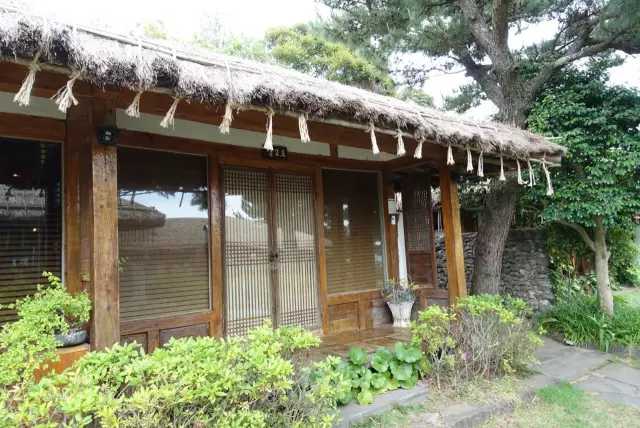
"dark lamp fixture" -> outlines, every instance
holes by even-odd
[[[117,144],[117,139],[119,131],[116,127],[112,126],[103,126],[98,128],[97,133],[97,140],[99,144],[110,146]]]

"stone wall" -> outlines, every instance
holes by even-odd
[[[537,312],[549,306],[553,298],[550,275],[549,262],[546,252],[543,232],[531,229],[519,229],[510,231],[504,250],[501,286],[501,291],[526,300]],[[476,233],[464,233],[463,238],[467,284],[470,290],[472,283],[473,266]],[[446,288],[447,277],[446,266],[446,256],[443,236],[439,233],[436,237],[436,251],[438,278],[439,287]]]

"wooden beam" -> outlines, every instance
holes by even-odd
[[[219,161],[217,157],[213,155],[209,155],[208,160],[208,180],[209,188],[210,244],[211,300],[212,310],[211,329],[210,334],[220,337],[223,336],[223,319],[224,310],[223,289],[224,285],[223,264],[223,221],[222,214],[223,199],[224,195],[221,186],[221,174]]]
[[[324,335],[329,334],[329,318],[328,295],[328,281],[326,261],[324,226],[324,189],[323,184],[322,169],[318,167],[315,171],[314,180],[315,189],[314,196],[315,210],[317,265],[317,269],[319,289],[319,299],[321,314],[322,330]]]
[[[83,98],[78,105],[71,108],[67,115],[68,143],[79,146],[82,152],[80,170],[80,188],[81,279],[88,282],[93,305],[92,318],[90,327],[91,349],[98,350],[111,346],[120,341],[119,310],[118,257],[118,230],[117,147],[98,144],[96,133],[96,127],[102,124],[108,112],[107,105],[93,98]]]
[[[65,139],[65,123],[63,120],[41,117],[10,113],[0,113],[0,135],[3,137],[35,140],[38,141],[63,142]]]
[[[451,179],[451,171],[446,167],[440,168],[440,188],[446,253],[447,257],[448,287],[449,303],[454,304],[459,297],[467,296],[467,292],[464,259],[464,253],[460,217],[460,210],[457,184]]]

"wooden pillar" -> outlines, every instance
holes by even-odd
[[[210,226],[211,286],[212,318],[210,328],[210,334],[215,336],[222,337],[224,332],[223,323],[224,306],[223,295],[224,280],[223,275],[223,240],[222,201],[223,195],[221,187],[221,174],[219,160],[216,156],[210,155],[208,158],[208,175],[209,195],[210,199],[209,204]]]
[[[322,172],[322,168],[316,168],[314,179],[315,190],[314,194],[316,230],[316,244],[318,277],[319,291],[318,289],[321,315],[322,330],[324,335],[329,334],[329,320],[328,297],[328,285],[325,246],[324,227],[324,192]]]
[[[444,166],[439,172],[440,178],[440,187],[443,223],[445,238],[445,246],[447,258],[448,287],[449,303],[454,304],[458,297],[463,297],[467,295],[466,279],[464,261],[464,254],[460,216],[459,198],[457,184],[452,180],[450,170]]]
[[[82,98],[78,106],[71,107],[67,114],[67,144],[71,147],[79,147],[80,153],[79,180],[80,242],[80,279],[87,283],[92,300],[93,306],[90,328],[91,348],[95,350],[111,346],[120,340],[119,325],[118,243],[118,223],[117,160],[117,147],[107,146],[97,143],[96,128],[101,125],[109,112],[107,106],[96,98]]]
[[[387,265],[388,278],[397,280],[399,277],[398,242],[398,233],[397,216],[394,223],[388,210],[388,200],[396,198],[390,173],[383,173],[383,201],[385,236],[386,243]]]

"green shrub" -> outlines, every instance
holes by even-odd
[[[272,329],[268,324],[250,332],[247,337],[223,340],[209,337],[172,340],[165,346],[147,355],[135,344],[117,345],[106,351],[90,353],[65,372],[48,376],[37,384],[32,384],[5,401],[4,422],[10,426],[85,426],[93,424],[108,427],[208,426],[242,427],[291,426],[331,427],[333,423],[338,395],[333,387],[340,379],[334,371],[326,369],[331,361],[320,362],[308,367],[297,363],[299,353],[319,344],[319,339],[309,332],[299,328]]]
[[[49,284],[45,286],[38,285],[38,290],[34,295],[26,297],[13,304],[0,307],[15,309],[18,315],[18,320],[3,325],[0,331],[0,391],[24,382],[31,382],[35,371],[43,365],[45,361],[54,361],[57,357],[56,351],[57,344],[53,334],[68,332],[70,328],[81,326],[89,320],[91,303],[85,292],[72,295],[68,293],[58,277],[45,271],[42,275],[47,279]]]
[[[622,296],[614,296],[614,316],[610,317],[601,311],[597,296],[575,293],[570,296],[558,300],[554,306],[542,315],[540,320],[542,327],[553,333],[561,335],[567,343],[584,346],[589,345],[595,346],[604,351],[609,351],[612,347],[623,346],[634,346],[640,344],[640,309],[629,306]]]
[[[429,307],[420,313],[417,320],[412,326],[412,343],[422,349],[427,359],[427,369],[439,385],[443,381],[455,382],[479,377],[489,377],[526,370],[528,366],[533,360],[533,352],[541,342],[538,336],[531,331],[527,316],[531,313],[525,302],[520,299],[489,295],[463,297],[453,308]]]

